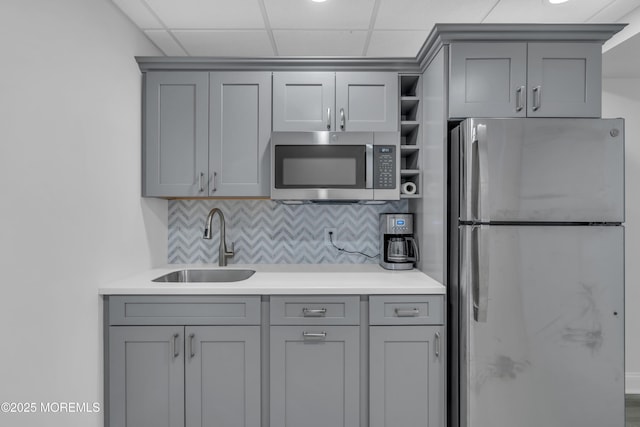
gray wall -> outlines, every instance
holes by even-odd
[[[159,55],[159,51],[107,0],[1,0],[0,9],[2,67],[0,85],[0,178],[2,205],[0,236],[0,335],[3,341],[0,356],[0,402],[102,402],[101,302],[96,289],[103,284],[166,262],[166,201],[140,199],[140,138],[141,78],[134,55]],[[102,413],[38,413],[32,414],[0,414],[0,425],[16,427],[101,427]]]

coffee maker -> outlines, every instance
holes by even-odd
[[[414,262],[419,260],[419,253],[417,245],[413,235],[413,214],[396,213],[398,214],[381,214],[379,220],[380,259],[379,263],[383,268],[391,270],[411,270],[414,266]]]

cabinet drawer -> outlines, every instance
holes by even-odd
[[[443,324],[444,319],[443,315],[444,299],[443,295],[434,295],[432,296],[424,295],[422,296],[371,296],[369,303],[369,316],[371,325],[436,325]]]
[[[260,325],[260,296],[245,296],[241,297],[227,296],[111,296],[109,300],[109,325]]]
[[[272,325],[358,325],[360,316],[359,309],[360,296],[327,296],[297,297],[289,296],[281,297],[275,296],[271,298],[270,311],[270,320]]]

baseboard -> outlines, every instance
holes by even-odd
[[[640,394],[640,372],[627,372],[625,376],[625,390],[626,394]]]

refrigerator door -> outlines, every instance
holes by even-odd
[[[481,226],[461,226],[460,313],[460,427],[624,427],[623,278],[624,230],[622,226],[530,226],[485,225]]]
[[[474,222],[624,222],[624,121],[620,119],[467,119],[461,125],[459,173],[460,209],[460,220]]]

